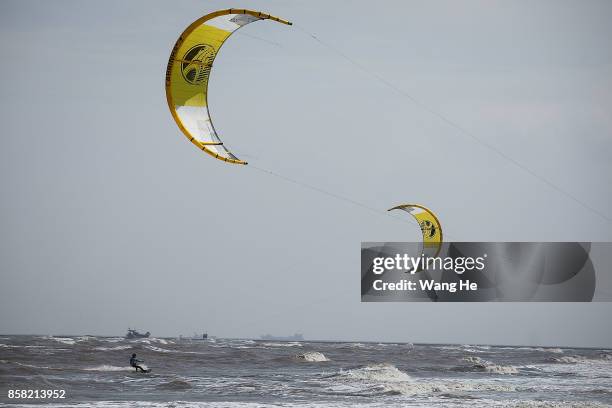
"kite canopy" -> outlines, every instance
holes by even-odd
[[[443,242],[441,225],[438,219],[434,213],[426,207],[416,204],[402,204],[387,210],[390,211],[398,209],[408,212],[415,218],[421,228],[423,239],[423,254],[424,254],[430,257],[436,257],[440,251]]]
[[[173,117],[181,130],[194,145],[218,159],[235,164],[248,164],[240,160],[225,147],[218,136],[210,117],[207,100],[209,76],[215,58],[223,44],[232,33],[251,22],[268,19],[289,25],[292,23],[264,13],[243,9],[228,9],[214,12],[202,17],[191,24],[180,36],[173,49],[168,62],[165,85],[168,104]]]

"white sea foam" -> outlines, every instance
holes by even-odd
[[[491,347],[489,346],[472,345],[466,344],[467,345],[462,345],[461,347],[464,351],[472,353],[484,353],[490,351]]]
[[[464,348],[463,350],[470,353],[484,353],[485,351],[480,350],[473,348]]]
[[[164,345],[173,344],[175,343],[171,340],[164,339],[160,338],[151,338],[151,340],[158,343]]]
[[[3,348],[42,348],[46,348],[46,346],[22,346],[15,344],[0,344],[0,347]]]
[[[544,352],[560,354],[564,353],[563,349],[559,348],[538,348],[538,351],[544,351]]]
[[[485,362],[486,361],[481,358],[476,356],[468,356],[463,358],[464,361],[469,362],[475,364],[484,364]]]
[[[301,354],[296,355],[296,359],[304,361],[309,362],[325,362],[330,360],[323,354],[315,351],[316,352],[308,352]]]
[[[124,339],[131,343],[135,343],[150,344],[152,339],[146,338],[142,338],[140,339]]]
[[[166,408],[170,407],[177,408],[260,408],[264,405],[259,402],[235,401],[179,401],[165,402],[143,401],[92,401],[88,402],[78,403],[45,404],[45,406],[53,408],[62,408],[66,407],[75,408]],[[469,407],[485,408],[494,407],[499,408],[503,407],[520,408],[601,408],[610,407],[606,403],[584,402],[578,403],[559,401],[536,401],[504,400],[484,400],[470,401]],[[346,401],[337,401],[311,402],[299,401],[297,402],[284,402],[282,406],[288,408],[350,408],[355,407],[366,408],[406,407],[406,403],[402,401],[376,401],[368,402]],[[445,399],[438,403],[434,401],[427,406],[458,407],[456,403]],[[14,404],[10,406],[21,408],[31,408],[31,404]],[[277,406],[275,403],[267,406]],[[408,406],[416,406],[412,404]]]
[[[82,341],[94,340],[98,339],[94,336],[90,336],[86,335],[84,336],[82,336],[76,337],[75,341]]]
[[[499,347],[496,349],[503,350],[512,350],[531,351],[535,351],[551,353],[560,354],[564,353],[563,349],[559,348],[551,347]]]
[[[105,365],[100,365],[98,366],[85,368],[84,370],[89,371],[111,372],[122,371],[134,371],[134,368],[129,366],[125,366],[121,367],[119,366]]]
[[[463,360],[474,364],[474,368],[480,369],[488,373],[501,374],[518,374],[519,372],[518,367],[510,366],[498,365],[491,362],[483,359],[479,357],[471,356],[466,356]]]
[[[256,342],[253,340],[229,339],[218,339],[212,343],[216,344],[209,344],[210,347],[221,348],[249,349],[255,345],[256,347]]]
[[[483,381],[462,381],[435,379],[417,380],[391,364],[375,364],[340,372],[335,378],[341,382],[340,386],[335,384],[329,389],[333,392],[346,393],[362,393],[371,395],[377,393],[408,395],[461,392],[474,391],[488,391],[507,392],[514,391],[515,387],[510,385]]]
[[[124,339],[122,340],[127,340],[132,343],[136,343],[149,344],[156,343],[164,345],[173,344],[175,344],[175,342],[171,340],[164,339],[160,338],[151,337],[147,338],[129,339]]]
[[[601,408],[610,407],[610,405],[597,402],[590,402],[586,401],[580,402],[558,401],[545,401],[523,400],[505,401],[496,406],[519,408]]]
[[[96,350],[103,351],[107,351],[126,350],[132,348],[132,346],[128,345],[122,345],[124,346],[105,347],[97,347],[93,348]]]
[[[125,338],[121,337],[112,337],[110,338],[98,338],[99,341],[111,342],[112,343],[120,342],[126,340]]]
[[[401,371],[391,364],[375,364],[359,368],[341,371],[340,376],[351,379],[372,381],[379,382],[391,382],[412,381],[412,378],[407,374]]]
[[[580,356],[561,356],[559,357],[554,357],[553,356],[552,361],[560,363],[569,364],[574,364],[584,362],[588,360],[584,357]]]
[[[352,348],[367,348],[367,345],[362,343],[349,343],[348,346]]]
[[[447,346],[433,345],[432,348],[443,350],[455,351],[459,350],[463,351],[460,346]]]
[[[401,382],[384,384],[383,389],[387,392],[393,394],[408,395],[427,394],[425,395],[438,394],[449,394],[471,392],[511,392],[517,389],[509,384],[501,384],[481,382],[437,381],[413,381],[411,382]]]
[[[149,345],[144,347],[146,348],[153,351],[164,353],[175,353],[178,351],[166,349],[154,346],[152,346]]]
[[[51,337],[49,338],[57,342],[68,345],[72,345],[76,344],[76,342],[73,338],[57,337]]]
[[[491,365],[486,365],[484,366],[484,370],[489,373],[502,374],[517,374],[520,372],[519,371],[516,367],[512,366],[504,366],[500,365],[490,364]]]
[[[150,345],[148,345],[144,347],[150,350],[162,353],[168,353],[189,354],[207,354],[205,353],[193,351],[177,350],[173,350],[159,347]]]

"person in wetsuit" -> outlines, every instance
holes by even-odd
[[[135,353],[133,353],[130,359],[130,366],[134,367],[136,370],[137,373],[140,368],[141,372],[146,372],[146,370],[141,367],[138,363],[141,363],[142,361],[137,359]]]

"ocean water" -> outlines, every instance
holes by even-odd
[[[21,406],[40,403],[61,407],[259,407],[263,406],[310,407],[595,407],[612,406],[612,350],[559,348],[331,342],[286,342],[221,339],[198,341],[158,338],[128,340],[118,337],[70,336],[0,336],[0,406]],[[61,400],[7,399],[9,389],[50,389],[65,390],[66,398]],[[135,352],[153,372],[145,374],[137,373],[129,366],[129,356]]]

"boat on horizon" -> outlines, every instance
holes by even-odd
[[[128,339],[148,338],[150,337],[150,332],[148,331],[145,333],[140,333],[135,329],[128,328],[128,331],[124,338]]]

